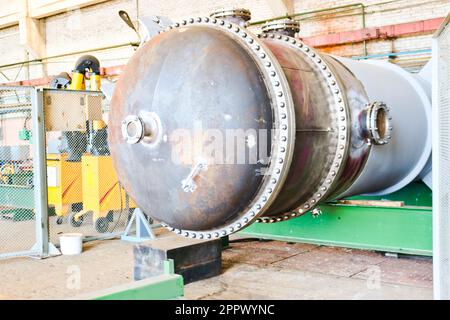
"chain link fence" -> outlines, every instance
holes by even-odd
[[[119,182],[113,165],[108,146],[106,121],[103,120],[102,103],[104,97],[101,93],[81,91],[47,90],[44,94],[44,111],[46,115],[47,145],[46,151],[47,167],[48,200],[51,212],[49,220],[50,240],[57,245],[59,236],[63,233],[78,232],[82,233],[86,239],[95,239],[120,234],[125,228],[135,205],[129,198]],[[73,106],[71,110],[66,110],[67,105]]]
[[[82,233],[85,241],[115,237],[123,233],[131,217],[136,205],[128,196],[118,180],[110,155],[107,138],[107,126],[104,116],[104,103],[103,94],[99,92],[49,89],[38,89],[30,87],[0,87],[0,242],[0,258],[15,256],[40,255],[48,255],[54,245],[59,246],[59,235],[66,233]]]
[[[31,87],[0,87],[0,254],[11,255],[21,252],[31,250],[36,241],[35,226],[33,172],[32,151],[30,138],[28,134],[31,130],[32,123],[31,108]]]

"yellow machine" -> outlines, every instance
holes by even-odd
[[[75,162],[67,161],[67,154],[48,154],[47,159],[48,192],[48,204],[55,206],[55,212],[58,217],[56,222],[60,225],[63,221],[63,217],[72,211],[73,205],[77,205],[80,207],[83,200],[82,191],[82,177],[81,162]]]
[[[68,89],[75,90],[86,90],[85,79],[87,70],[90,74],[90,91],[100,91],[100,65],[99,60],[92,56],[87,55],[79,58],[76,63],[75,68],[72,73],[71,82]]]
[[[82,179],[83,201],[83,211],[73,215],[71,222],[75,226],[83,220],[83,216],[92,212],[95,229],[99,232],[107,232],[109,223],[113,220],[113,212],[122,210],[135,208],[136,204],[129,198],[119,183],[112,161],[111,156],[96,156],[87,154],[82,156]]]
[[[15,172],[14,164],[6,163],[0,167],[0,181],[3,183],[8,183],[8,175],[16,173]]]
[[[114,220],[114,212],[121,211],[126,209],[133,210],[136,206],[134,202],[130,200],[128,196],[120,185],[110,156],[106,136],[106,123],[101,120],[93,120],[87,122],[85,145],[79,142],[82,138],[79,133],[77,137],[73,132],[63,132],[70,144],[70,149],[76,161],[67,161],[67,156],[63,154],[49,154],[47,159],[49,182],[49,204],[54,205],[58,216],[57,223],[62,223],[62,217],[68,214],[68,221],[74,227],[81,227],[86,214],[92,213],[92,218],[96,231],[103,233],[108,231],[109,223]],[[55,77],[52,81],[52,87],[61,89],[80,90],[86,90],[86,74],[89,73],[90,91],[100,91],[100,63],[94,56],[81,56],[77,61],[71,77],[65,73]]]

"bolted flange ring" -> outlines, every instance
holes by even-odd
[[[366,120],[366,124],[370,142],[376,145],[382,145],[386,144],[390,141],[391,137],[392,125],[390,113],[388,108],[385,103],[376,101],[372,103],[368,106]]]
[[[144,135],[144,125],[142,121],[138,116],[134,115],[128,115],[122,122],[122,128],[121,126],[122,135],[125,140],[128,144],[134,144],[139,143],[142,139]]]

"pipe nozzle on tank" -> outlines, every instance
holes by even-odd
[[[150,112],[148,113],[144,113],[139,116],[135,115],[128,115],[122,122],[122,135],[125,140],[128,144],[135,144],[141,142],[152,145],[153,144],[157,144],[161,139],[161,123],[159,117],[154,113]]]
[[[210,17],[220,19],[226,20],[231,22],[237,24],[242,27],[246,27],[248,24],[248,22],[251,18],[251,13],[248,9],[242,8],[236,8],[234,9],[221,9],[216,11],[210,15]]]
[[[262,27],[261,29],[263,33],[273,33],[285,35],[293,37],[300,31],[300,22],[296,20],[288,19],[281,19],[283,20],[278,20],[266,22]]]
[[[366,114],[366,130],[367,136],[369,143],[379,145],[383,145],[389,143],[391,138],[392,126],[392,119],[390,114],[389,109],[385,103],[381,102],[374,102],[369,104],[365,112]]]

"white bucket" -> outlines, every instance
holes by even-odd
[[[60,249],[62,254],[65,255],[76,255],[81,254],[82,250],[82,241],[83,235],[80,233],[67,233],[60,236]]]

